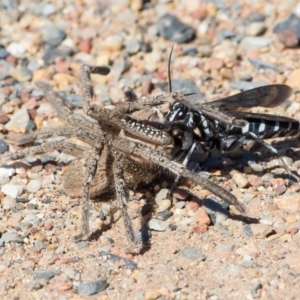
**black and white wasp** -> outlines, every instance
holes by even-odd
[[[278,106],[291,96],[292,90],[289,86],[285,85],[276,84],[259,87],[208,103],[201,103],[196,100],[192,100],[186,101],[186,97],[179,94],[177,96],[177,101],[171,105],[166,117],[166,121],[174,126],[181,129],[172,131],[175,140],[183,146],[179,153],[181,157],[185,157],[185,163],[187,163],[194,150],[197,148],[206,154],[215,147],[222,153],[231,152],[242,145],[247,140],[253,140],[263,145],[280,158],[289,173],[289,169],[284,162],[278,155],[277,150],[272,146],[264,141],[265,139],[288,136],[294,136],[300,133],[300,122],[294,119],[280,116],[266,114],[243,112],[238,111],[239,108],[264,107],[272,108]]]

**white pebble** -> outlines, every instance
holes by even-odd
[[[159,231],[165,231],[167,229],[168,225],[169,224],[165,222],[160,220],[155,219],[151,219],[147,224],[147,227],[152,230]]]
[[[6,196],[4,199],[3,197],[2,204],[4,210],[13,209],[16,205],[17,203],[15,199],[9,196]]]
[[[168,210],[171,206],[171,201],[168,199],[164,199],[164,201],[163,199],[159,205],[158,210],[159,212]]]
[[[24,190],[24,186],[18,185],[7,183],[1,187],[1,190],[4,194],[13,198],[17,198],[18,197],[22,194]]]
[[[168,189],[164,188],[160,190],[155,197],[155,200],[156,204],[161,205],[159,204],[163,201],[162,200],[166,198],[169,191]]]
[[[15,175],[16,171],[14,168],[0,168],[0,177],[10,177],[14,175]]]
[[[30,181],[27,186],[27,191],[31,193],[35,193],[40,190],[41,186],[41,183],[39,181],[35,180],[30,180]]]

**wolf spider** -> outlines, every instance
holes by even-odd
[[[149,98],[143,98],[134,102],[121,104],[112,110],[102,108],[91,103],[94,95],[91,80],[91,74],[107,75],[110,70],[106,67],[98,67],[83,65],[81,69],[80,76],[82,102],[85,115],[76,113],[68,108],[67,101],[53,91],[48,84],[40,82],[36,84],[44,93],[47,99],[57,111],[58,115],[67,121],[68,125],[52,128],[46,128],[26,135],[17,141],[18,145],[25,145],[38,139],[56,136],[76,137],[94,149],[89,151],[67,140],[44,143],[11,153],[7,152],[0,156],[0,164],[6,163],[10,160],[15,160],[56,150],[69,153],[74,155],[79,154],[80,158],[72,162],[65,175],[63,186],[64,191],[70,196],[82,196],[81,206],[82,210],[82,218],[81,233],[77,236],[77,240],[87,238],[89,233],[89,198],[98,196],[112,189],[111,184],[113,178],[118,207],[120,208],[125,228],[127,240],[131,248],[135,243],[134,231],[127,212],[126,185],[131,184],[137,184],[141,182],[150,182],[163,168],[177,176],[189,179],[210,191],[228,203],[236,205],[239,210],[244,210],[234,196],[223,188],[211,182],[200,173],[195,173],[187,169],[184,164],[175,161],[172,152],[175,146],[172,137],[172,127],[165,131],[146,124],[146,119],[138,121],[132,117],[134,112],[142,113],[145,108],[152,107],[162,104],[174,102],[175,93],[169,93]],[[78,187],[78,181],[73,177],[84,178],[81,187]],[[86,165],[86,171],[83,175],[83,165]]]

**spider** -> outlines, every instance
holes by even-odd
[[[11,153],[7,152],[0,156],[0,164],[4,164],[11,160],[15,160],[56,150],[72,154],[80,157],[71,164],[65,175],[63,190],[70,196],[76,196],[81,195],[82,222],[80,234],[76,236],[76,240],[88,239],[89,231],[89,199],[102,194],[112,189],[113,181],[118,206],[121,211],[128,243],[130,250],[135,244],[134,231],[126,207],[127,207],[126,184],[136,185],[141,182],[150,182],[163,168],[176,176],[189,179],[207,189],[225,201],[236,206],[242,212],[243,207],[231,193],[210,181],[201,173],[195,173],[187,169],[184,164],[174,160],[173,152],[175,145],[170,131],[175,129],[170,128],[163,130],[147,124],[144,116],[140,122],[132,117],[135,113],[142,115],[146,108],[153,107],[161,104],[174,102],[178,93],[168,93],[149,98],[143,98],[130,103],[124,103],[111,110],[100,107],[91,103],[94,95],[91,79],[91,74],[107,75],[110,71],[109,67],[82,65],[80,73],[80,78],[82,102],[85,114],[78,114],[68,108],[66,100],[52,90],[48,84],[40,82],[36,85],[43,91],[46,98],[56,110],[59,116],[67,121],[68,125],[52,128],[46,128],[26,135],[17,141],[19,145],[27,144],[38,139],[56,136],[76,137],[84,142],[89,147],[88,151],[84,148],[66,140],[44,143]],[[84,164],[87,168],[84,173]],[[79,186],[78,181],[83,180]]]

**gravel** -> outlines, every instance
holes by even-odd
[[[294,299],[298,298],[297,285],[300,273],[299,234],[299,184],[290,179],[276,157],[256,143],[251,149],[248,143],[244,150],[224,158],[217,150],[207,159],[202,169],[210,175],[210,179],[236,195],[246,207],[246,212],[241,216],[233,206],[222,206],[217,198],[207,191],[188,182],[180,182],[179,188],[173,191],[173,202],[166,197],[173,179],[164,174],[141,189],[130,190],[129,195],[141,200],[129,201],[127,205],[138,242],[132,254],[126,252],[127,243],[122,220],[115,221],[121,217],[113,203],[113,193],[103,195],[91,203],[90,230],[93,234],[88,241],[74,243],[72,237],[81,231],[80,199],[66,197],[61,188],[65,174],[74,157],[54,151],[47,154],[28,157],[13,163],[8,162],[0,167],[0,254],[0,294],[6,299],[73,299],[77,298],[102,299],[195,299],[200,296],[211,299]],[[173,91],[189,94],[199,102],[207,102],[265,84],[289,84],[295,92],[288,101],[273,109],[253,107],[249,111],[253,113],[268,113],[300,119],[299,78],[299,3],[295,1],[260,2],[259,9],[240,0],[231,5],[225,1],[142,1],[138,0],[78,2],[75,7],[66,2],[4,1],[0,10],[1,40],[0,51],[0,152],[21,150],[12,141],[33,130],[65,125],[34,83],[38,81],[47,82],[73,105],[73,112],[83,113],[78,80],[81,63],[110,65],[112,71],[109,76],[93,76],[96,104],[110,108],[123,102],[125,92],[132,91],[138,98],[168,91],[167,62],[172,43],[175,43],[170,65]],[[299,172],[300,155],[298,141],[285,139],[268,141],[277,149],[292,172]]]

